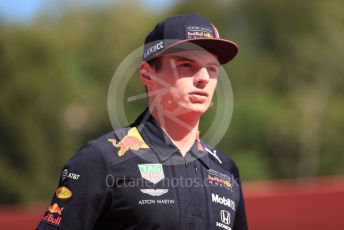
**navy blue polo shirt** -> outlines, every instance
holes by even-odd
[[[45,212],[37,228],[42,229],[173,229],[231,229],[235,230],[247,229],[247,224],[244,203],[238,169],[232,160],[219,151],[198,139],[184,157],[154,119],[146,110],[132,125],[106,134],[95,140],[89,142],[77,152],[63,168],[57,189],[50,205]]]

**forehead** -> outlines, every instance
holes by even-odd
[[[213,54],[205,50],[184,50],[182,51],[178,51],[164,55],[163,54],[162,59],[168,61],[172,59],[177,62],[180,61],[190,61],[195,62],[201,65],[220,65],[220,64],[216,56],[216,55]]]

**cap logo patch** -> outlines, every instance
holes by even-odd
[[[153,42],[151,46],[146,49],[144,53],[144,58],[146,58],[151,55],[164,48],[164,43],[165,42],[161,41],[157,43]]]
[[[189,26],[185,26],[185,30],[186,36],[187,39],[198,38],[214,38],[214,33],[212,29],[207,27],[194,26],[188,25]]]

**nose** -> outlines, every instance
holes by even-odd
[[[201,88],[203,89],[208,83],[210,78],[209,75],[208,70],[205,68],[203,67],[199,69],[195,75],[194,79],[194,83],[196,87]]]

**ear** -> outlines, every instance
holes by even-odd
[[[140,80],[142,84],[149,88],[154,84],[154,80],[150,77],[153,70],[152,68],[147,62],[143,61],[142,63],[141,61],[139,74],[140,76]]]

